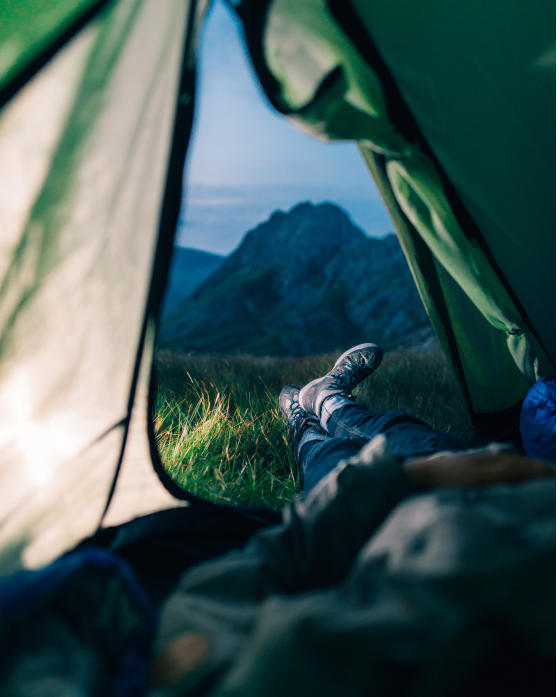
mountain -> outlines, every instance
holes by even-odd
[[[207,252],[194,249],[175,246],[172,258],[167,286],[162,307],[162,317],[164,322],[172,314],[186,301],[196,288],[202,284],[223,262],[225,257]]]
[[[302,203],[287,213],[277,211],[265,222],[247,233],[241,244],[193,293],[163,325],[160,337],[161,345],[185,352],[250,353],[260,355],[304,355],[342,349],[366,341],[374,341],[387,348],[403,345],[416,345],[433,340],[433,332],[395,234],[389,234],[381,239],[369,238],[351,222],[347,214],[335,205]]]

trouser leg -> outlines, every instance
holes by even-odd
[[[404,459],[413,457],[430,455],[440,451],[456,451],[467,449],[473,445],[435,430],[422,421],[403,411],[394,411],[378,414],[371,411],[362,405],[358,405],[343,397],[335,397],[327,401],[323,409],[322,422],[331,437],[348,439],[353,445],[360,448],[367,442],[381,433],[387,438],[389,447],[397,457]]]
[[[297,457],[303,482],[304,493],[308,492],[342,460],[353,456],[360,449],[347,438],[335,438],[319,434],[309,429],[303,436],[297,448]]]

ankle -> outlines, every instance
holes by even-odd
[[[354,404],[354,402],[348,398],[337,394],[328,397],[322,402],[319,417],[321,427],[328,433],[328,424],[334,412],[344,406],[350,404]]]

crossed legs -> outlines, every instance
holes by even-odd
[[[363,405],[358,405],[344,397],[336,396],[331,398],[325,403],[323,411],[331,412],[328,419],[321,419],[326,431],[322,434],[310,428],[303,434],[297,448],[297,455],[305,492],[309,491],[315,484],[336,467],[340,460],[351,457],[367,442],[379,434],[385,435],[389,446],[397,457],[404,460],[414,457],[425,456],[441,451],[458,451],[467,449],[472,446],[453,437],[436,431],[425,423],[405,412],[395,411],[378,414],[372,412]]]

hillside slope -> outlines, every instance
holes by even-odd
[[[396,237],[392,233],[381,239],[369,238],[351,222],[346,213],[335,205],[302,203],[287,213],[275,212],[270,219],[247,234],[241,244],[169,319],[163,326],[160,336],[161,345],[185,352],[251,353],[258,355],[304,355],[340,349],[365,341],[376,341],[387,349],[399,345],[416,345],[433,338],[433,332]]]
[[[224,259],[222,256],[195,249],[175,246],[171,263],[166,291],[162,307],[162,316],[164,320],[177,310],[208,277],[220,266]]]

